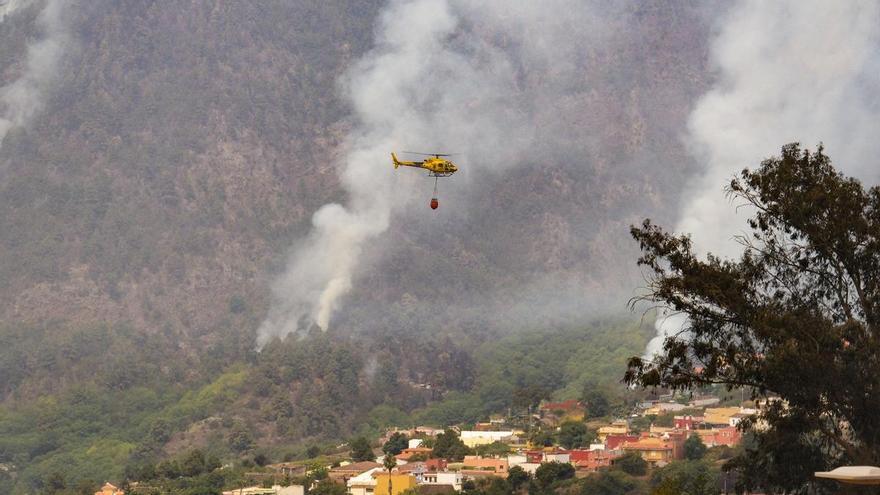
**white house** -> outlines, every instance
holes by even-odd
[[[376,481],[372,474],[378,471],[382,471],[383,467],[376,467],[351,478],[346,482],[348,491],[351,495],[372,495],[375,489]]]
[[[560,453],[545,453],[544,458],[544,462],[549,462],[570,463],[570,453]]]
[[[466,430],[460,432],[460,438],[463,443],[471,448],[482,445],[487,445],[496,442],[506,442],[513,441],[515,436],[513,431],[472,431]]]
[[[423,473],[421,484],[430,485],[451,485],[457,491],[461,491],[463,479],[461,472],[440,471],[442,472],[429,472]]]

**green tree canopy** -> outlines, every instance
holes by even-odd
[[[706,453],[707,448],[698,434],[693,434],[688,437],[684,443],[684,455],[687,460],[698,460],[703,458]]]
[[[554,445],[554,434],[547,430],[540,429],[535,431],[531,433],[529,439],[530,443],[536,446],[542,446],[546,447]]]
[[[368,440],[364,437],[355,437],[350,443],[350,456],[354,462],[369,461],[376,459]]]
[[[408,447],[408,437],[404,434],[400,432],[393,432],[389,439],[383,446],[382,449],[385,454],[394,456],[399,454]]]
[[[589,431],[584,423],[579,421],[566,421],[561,425],[558,437],[559,444],[563,447],[567,449],[577,448],[589,443],[595,436]]]
[[[678,495],[682,494],[695,495],[716,495],[720,493],[719,480],[719,472],[706,462],[700,461],[675,461],[655,471],[651,477],[652,495]]]
[[[547,487],[557,482],[569,479],[574,477],[575,473],[574,467],[569,463],[565,463],[553,461],[542,463],[537,469],[535,473],[535,480],[542,486]]]
[[[642,493],[642,486],[637,479],[626,473],[619,470],[602,471],[587,477],[582,481],[580,492],[583,495],[634,495],[638,493]]]
[[[632,476],[641,476],[646,475],[648,464],[641,456],[636,453],[630,452],[618,458],[613,461],[613,468],[620,470]]]
[[[519,465],[511,467],[508,471],[507,481],[510,485],[513,491],[517,491],[529,482],[531,478],[530,474]]]
[[[458,461],[462,460],[465,455],[471,454],[471,450],[463,443],[455,432],[451,429],[447,429],[442,433],[437,435],[433,447],[432,456],[439,458],[445,458],[449,460]]]
[[[586,406],[588,418],[596,418],[606,416],[611,412],[611,406],[606,394],[594,382],[588,382],[585,385],[581,394],[581,400]]]
[[[508,444],[498,441],[489,444],[481,445],[474,448],[475,452],[479,455],[486,456],[490,456],[505,457],[511,452],[511,448]]]
[[[782,148],[781,156],[765,160],[757,171],[745,170],[728,185],[729,194],[755,212],[749,221],[750,232],[737,239],[745,251],[737,260],[698,256],[688,235],[669,234],[647,220],[631,231],[643,251],[638,263],[647,269],[650,282],[648,300],[665,305],[687,317],[686,333],[673,333],[666,338],[662,352],[650,360],[632,358],[625,378],[628,383],[685,390],[713,384],[752,389],[754,398],[777,398],[761,409],[759,417],[740,424],[749,431],[759,418],[767,427],[755,432],[755,444],[731,463],[742,472],[742,487],[778,491],[803,489],[814,472],[845,464],[878,465],[880,458],[880,394],[865,392],[880,389],[880,374],[876,373],[880,355],[880,188],[865,189],[857,180],[837,173],[821,146],[814,154],[792,143]]]
[[[338,483],[328,478],[320,481],[308,490],[309,495],[346,495],[346,488],[344,484]]]

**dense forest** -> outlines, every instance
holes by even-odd
[[[202,362],[190,362],[166,336],[142,334],[125,327],[85,327],[70,329],[69,337],[57,340],[46,338],[47,327],[3,327],[0,333],[0,375],[4,389],[14,391],[0,412],[0,464],[8,468],[0,472],[0,491],[18,494],[42,488],[52,476],[61,476],[72,485],[83,480],[94,483],[137,473],[141,466],[184,456],[197,449],[233,465],[259,457],[276,462],[310,457],[309,447],[330,453],[338,443],[358,434],[374,438],[386,426],[447,425],[485,420],[490,413],[523,413],[543,399],[580,398],[587,384],[602,387],[615,402],[627,394],[616,378],[630,356],[640,351],[653,331],[651,324],[622,321],[599,321],[585,327],[525,333],[466,345],[446,338],[398,336],[389,347],[386,339],[366,340],[318,332],[301,340],[274,341],[259,353],[235,338],[205,350]]]

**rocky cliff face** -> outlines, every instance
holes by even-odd
[[[374,21],[382,1],[245,2],[90,2],[69,5],[71,43],[40,112],[26,125],[9,131],[0,151],[0,318],[5,321],[126,321],[141,329],[208,339],[225,328],[252,328],[266,311],[268,287],[291,242],[306,231],[311,213],[324,202],[341,199],[335,167],[350,115],[336,88],[337,79],[371,44]],[[675,3],[656,7],[639,5],[622,12],[613,41],[583,55],[584,82],[568,91],[566,111],[534,122],[535,127],[555,130],[541,139],[584,142],[577,156],[549,155],[504,177],[481,177],[469,186],[469,208],[427,228],[411,215],[394,224],[386,239],[395,249],[357,283],[345,324],[354,328],[371,307],[423,306],[438,299],[464,304],[459,313],[478,310],[467,301],[500,306],[517,303],[521,294],[503,291],[507,286],[540,294],[566,285],[544,283],[543,274],[570,281],[573,288],[631,290],[633,250],[625,228],[645,216],[668,218],[673,214],[683,178],[695,168],[679,140],[690,103],[707,85],[706,52],[707,22],[696,7]],[[0,70],[4,84],[22,72],[26,50],[23,33],[40,36],[32,26],[41,4],[37,2],[10,14],[0,26]],[[547,82],[524,69],[524,91]],[[376,328],[390,321],[373,318]]]

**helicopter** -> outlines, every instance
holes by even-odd
[[[449,154],[432,153],[402,152],[404,153],[420,155],[430,157],[420,161],[399,161],[397,157],[392,151],[391,155],[394,167],[396,169],[401,166],[420,168],[428,170],[428,176],[435,178],[434,190],[430,205],[431,209],[436,209],[440,206],[437,196],[437,180],[442,177],[448,177],[458,171],[458,167],[444,157],[453,156]]]

